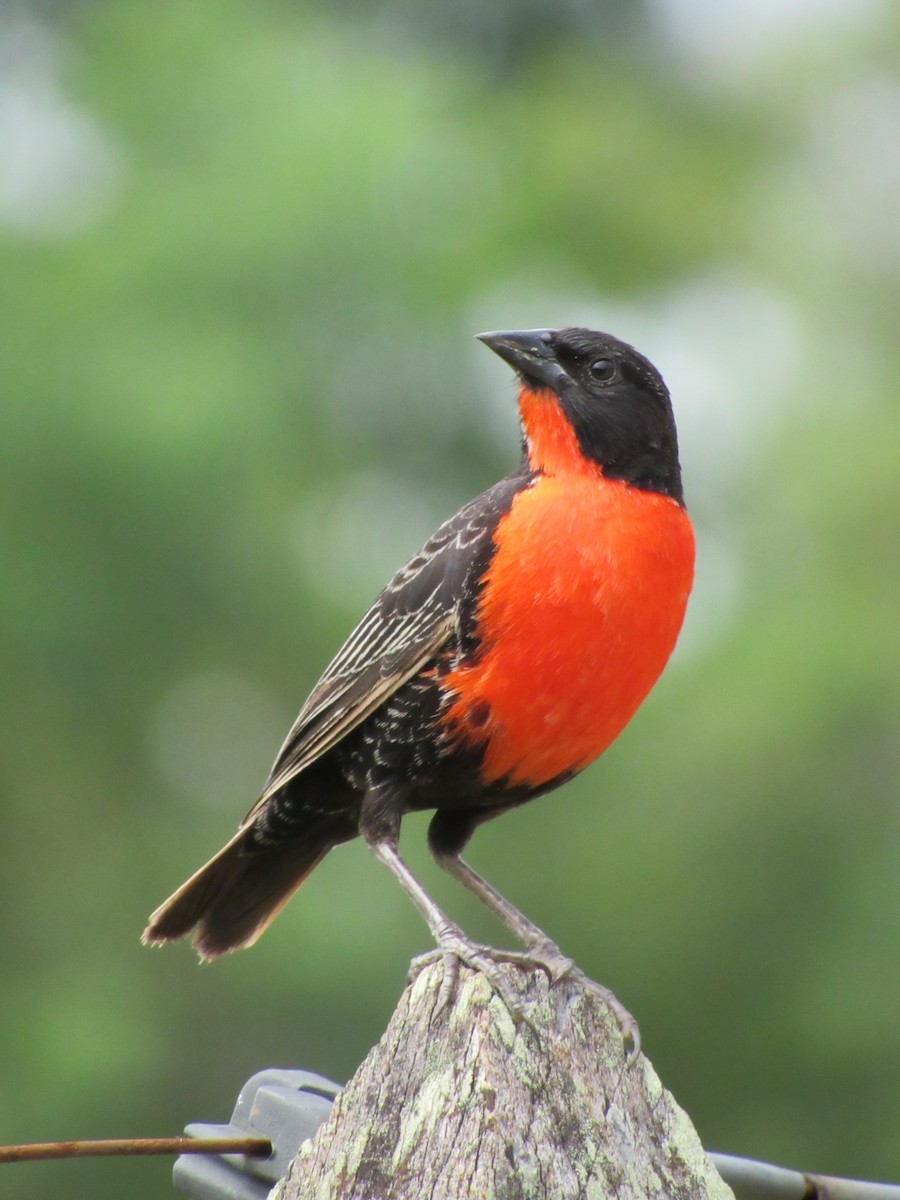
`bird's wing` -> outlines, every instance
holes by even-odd
[[[261,796],[242,824],[250,823],[270,798],[361,723],[411,677],[420,672],[451,639],[461,642],[460,609],[464,599],[475,597],[480,579],[487,567],[496,524],[510,507],[516,492],[530,483],[530,474],[521,469],[512,473],[445,522],[408,564],[399,571],[372,604],[317,683],[284,742]]]

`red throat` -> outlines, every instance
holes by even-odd
[[[581,452],[574,429],[563,412],[558,397],[549,389],[532,389],[523,383],[519,392],[519,412],[525,436],[529,463],[532,468],[553,475],[563,472],[599,474],[599,466],[586,459]]]

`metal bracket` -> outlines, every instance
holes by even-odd
[[[192,1123],[184,1130],[189,1137],[267,1137],[273,1145],[273,1155],[264,1159],[239,1155],[182,1155],[175,1162],[172,1176],[175,1187],[193,1200],[265,1200],[274,1185],[284,1174],[302,1142],[311,1137],[328,1114],[340,1086],[313,1073],[301,1070],[269,1069],[256,1073],[242,1088],[229,1125]]]

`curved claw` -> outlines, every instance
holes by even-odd
[[[625,1064],[627,1068],[631,1068],[638,1060],[641,1054],[641,1040],[640,1031],[636,1021],[632,1018],[631,1029],[622,1028],[623,1040],[625,1047]]]

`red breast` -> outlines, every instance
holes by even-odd
[[[480,651],[441,680],[454,697],[445,718],[464,741],[486,742],[482,771],[486,782],[500,781],[538,787],[563,774],[579,771],[605,750],[626,725],[664,668],[679,634],[693,577],[694,539],[690,522],[682,505],[668,496],[605,477],[599,465],[585,458],[553,392],[521,388],[520,406],[531,466],[540,473],[532,485],[519,493],[495,532],[495,553],[483,579],[477,617]]]

